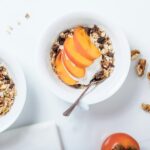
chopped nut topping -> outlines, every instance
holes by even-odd
[[[146,59],[139,59],[138,63],[136,67],[136,71],[138,76],[143,76],[145,71],[146,63]]]
[[[140,54],[140,51],[135,49],[136,50],[132,50],[131,53],[131,60],[137,60]]]
[[[150,72],[147,73],[147,77],[150,81]]]
[[[113,53],[109,51],[107,54],[107,56],[112,57],[114,57],[114,53]]]
[[[53,51],[57,53],[58,51],[59,46],[57,44],[53,44],[52,49]]]
[[[142,103],[141,106],[143,110],[150,113],[150,104],[148,104]]]
[[[110,66],[110,62],[106,60],[102,60],[101,63],[102,67],[106,69]]]
[[[93,81],[96,81],[104,79],[104,71],[100,71],[96,73],[94,78]]]
[[[92,28],[86,27],[85,26],[85,30],[88,35],[90,35],[91,29]]]
[[[96,32],[100,31],[99,30],[99,27],[96,25],[94,25],[92,29],[91,27],[91,33]]]

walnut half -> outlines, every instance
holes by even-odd
[[[150,113],[150,104],[148,104],[142,103],[141,106],[143,110]]]
[[[136,66],[136,71],[138,76],[143,76],[145,71],[146,63],[146,59],[139,59],[138,64]]]
[[[131,60],[137,60],[140,54],[140,51],[136,49],[135,50],[131,50]]]

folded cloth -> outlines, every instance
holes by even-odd
[[[0,150],[61,150],[61,143],[59,138],[58,133],[56,126],[54,122],[46,122],[48,123],[43,123],[32,125],[11,130],[0,134]]]

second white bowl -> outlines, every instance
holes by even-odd
[[[13,124],[16,120],[20,114],[22,110],[25,103],[26,97],[26,83],[25,79],[24,74],[20,66],[17,61],[10,56],[5,52],[0,50],[0,63],[3,63],[6,67],[7,68],[9,73],[15,84],[16,88],[16,90],[17,94],[15,98],[14,103],[11,108],[9,112],[5,115],[4,116],[0,116],[0,132],[4,131],[5,130]]]

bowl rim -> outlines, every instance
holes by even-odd
[[[130,56],[130,49],[128,41],[125,35],[122,31],[118,25],[113,23],[96,13],[84,11],[79,11],[75,12],[71,12],[56,18],[52,23],[48,24],[46,28],[45,28],[41,34],[41,35],[37,44],[37,47],[38,51],[41,44],[41,42],[46,34],[47,31],[57,23],[61,20],[66,19],[67,17],[69,18],[75,16],[81,16],[79,15],[83,14],[81,15],[86,17],[89,16],[91,18],[95,18],[93,19],[98,18],[96,19],[102,21],[100,22],[105,22],[105,24],[110,24],[111,22],[111,28],[117,29],[117,30],[122,37],[126,46],[126,48],[128,52],[128,57],[129,59],[127,61],[126,73],[124,74],[120,83],[121,84],[118,84],[111,94],[106,95],[103,99],[102,97],[101,100],[99,100],[92,102],[93,101],[86,103],[83,102],[85,101],[81,101],[81,105],[84,104],[82,105],[86,104],[89,105],[98,103],[103,101],[109,98],[115,94],[121,87],[125,81],[127,77],[129,70],[131,61]],[[62,94],[59,95],[55,89],[51,88],[49,88],[51,91],[53,93],[58,97],[61,99],[62,99],[67,102],[72,103],[74,103],[64,98],[62,98]],[[37,57],[38,54],[36,50],[37,58],[38,56]],[[97,99],[99,99],[98,97]],[[36,61],[37,63],[37,60]]]
[[[23,71],[18,61],[14,57],[10,56],[7,52],[2,49],[0,49],[0,59],[4,60],[4,64],[7,64],[6,67],[8,70],[10,74],[10,75],[12,78],[14,80],[12,76],[11,74],[15,74],[13,76],[15,76],[15,79],[17,79],[19,83],[22,88],[22,92],[20,92],[17,96],[16,94],[15,100],[16,98],[20,100],[19,103],[20,101],[19,107],[21,108],[18,108],[16,112],[12,112],[12,109],[15,109],[15,104],[13,104],[11,109],[10,110],[7,114],[3,116],[0,117],[0,121],[1,123],[1,118],[2,117],[3,120],[3,117],[8,117],[7,115],[9,115],[13,117],[13,119],[9,120],[9,117],[8,119],[8,123],[3,125],[4,126],[0,127],[0,133],[3,132],[11,126],[12,126],[13,122],[14,124],[16,120],[17,120],[23,109],[25,104],[27,91],[26,83],[26,79]],[[20,77],[22,79],[20,80],[16,78],[17,74],[17,72]],[[17,70],[16,72],[13,70],[11,66],[15,66],[15,70]],[[16,90],[18,91],[19,87],[16,86]],[[12,73],[10,73],[10,68],[11,70]],[[11,64],[11,65],[8,64],[12,63]],[[16,104],[18,102],[17,100]],[[15,101],[13,102],[15,103]]]

